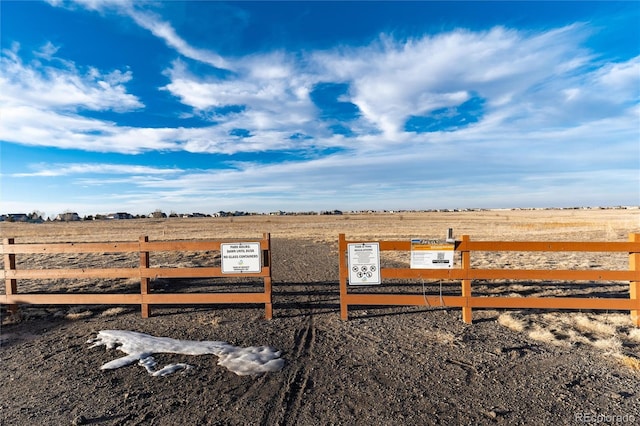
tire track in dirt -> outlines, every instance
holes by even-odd
[[[301,323],[297,328],[295,338],[295,345],[288,358],[287,376],[279,393],[274,399],[271,407],[265,411],[261,424],[266,425],[296,425],[305,393],[312,385],[310,364],[314,354],[316,342],[316,327],[314,317],[318,310],[318,305],[322,300],[322,295],[318,293],[317,279],[318,271],[314,270],[313,263],[303,258],[310,255],[316,259],[325,259],[330,256],[328,247],[321,246],[304,241],[297,241],[288,243],[293,244],[303,250],[286,250],[287,253],[300,253],[304,256],[300,259],[287,258],[288,281],[281,286],[280,300],[290,302],[287,314],[292,314],[294,320],[301,319]],[[274,247],[274,257],[278,255],[278,243]]]
[[[322,310],[323,299],[326,295],[326,286],[317,284],[318,275],[323,278],[332,271],[321,270],[319,275],[315,262],[310,262],[305,257],[311,257],[317,260],[333,259],[328,247],[311,243],[304,240],[285,240],[276,239],[272,241],[274,272],[274,306],[275,316],[288,323],[294,331],[293,346],[282,354],[287,363],[284,369],[276,375],[262,376],[253,381],[239,398],[234,401],[232,410],[237,410],[248,405],[262,405],[259,425],[287,425],[296,423],[305,392],[313,383],[310,374],[316,339],[316,328],[314,316]]]
[[[246,405],[245,402],[248,401],[255,400],[257,395],[260,395],[267,384],[268,378],[268,374],[263,374],[255,379],[242,395],[236,399],[231,401],[232,405],[231,410],[239,410],[242,406]]]
[[[312,317],[309,317],[307,324],[304,328],[298,330],[296,338],[296,349],[293,355],[294,362],[289,365],[295,365],[288,374],[287,379],[274,405],[274,409],[267,410],[260,424],[268,425],[275,424],[281,425],[296,424],[298,416],[299,409],[306,390],[310,383],[310,371],[308,367],[310,363],[305,361],[313,355],[315,343],[315,336],[316,332]]]

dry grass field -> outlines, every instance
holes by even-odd
[[[1,424],[138,424],[175,425],[189,418],[191,424],[497,424],[581,424],[590,415],[613,422],[640,418],[640,329],[634,327],[627,312],[601,311],[474,310],[474,325],[463,324],[459,310],[437,307],[366,307],[350,309],[350,321],[339,320],[337,237],[343,232],[349,240],[403,240],[411,238],[444,238],[449,227],[457,238],[468,234],[472,240],[521,241],[627,241],[630,233],[640,233],[640,209],[563,210],[345,214],[340,216],[252,216],[217,218],[149,219],[40,224],[0,223],[0,236],[22,242],[73,242],[136,241],[143,234],[152,240],[249,239],[270,232],[273,246],[274,320],[264,321],[262,306],[155,307],[151,318],[141,319],[138,306],[22,306],[20,318],[3,317],[0,352],[5,384],[0,391]],[[288,365],[281,372],[255,377],[236,377],[207,360],[189,360],[196,368],[163,379],[149,377],[133,366],[103,373],[98,366],[122,354],[88,349],[84,343],[100,330],[118,328],[183,339],[222,340],[243,345],[269,344],[282,350]],[[628,255],[594,253],[481,253],[472,255],[473,267],[548,269],[628,269]],[[522,296],[582,296],[605,293],[612,297],[628,297],[628,283],[566,285],[541,282],[474,282],[474,294]],[[99,267],[115,261],[135,267],[137,256],[89,254],[56,256],[18,255],[18,268]],[[34,280],[19,284],[18,291],[112,291],[138,285],[135,280]],[[205,266],[220,261],[199,252],[154,260],[162,265]],[[383,264],[408,265],[408,253],[384,253]],[[427,283],[429,292],[437,292],[439,283]],[[179,358],[168,356],[158,361],[171,362]],[[459,291],[459,286],[445,287],[445,291]]]
[[[592,209],[588,210],[515,210],[452,212],[416,212],[326,215],[276,216],[240,216],[236,217],[149,219],[59,223],[53,222],[35,225],[16,223],[0,223],[0,234],[2,238],[15,237],[21,242],[86,241],[109,241],[136,240],[141,235],[148,235],[151,240],[204,239],[232,238],[258,236],[267,231],[275,238],[312,240],[326,242],[335,242],[339,233],[345,233],[349,239],[404,239],[418,236],[445,237],[448,228],[453,228],[456,236],[467,234],[474,240],[497,240],[516,241],[554,240],[599,241],[626,240],[629,233],[640,231],[640,209]]]

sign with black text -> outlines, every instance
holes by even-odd
[[[349,285],[376,285],[381,283],[380,266],[380,256],[379,243],[353,243],[348,245],[348,258],[349,280]]]
[[[451,244],[436,240],[431,240],[411,239],[411,251],[410,268],[415,269],[448,269],[453,267],[454,261],[454,244]]]
[[[228,243],[221,244],[221,264],[222,273],[257,273],[261,272],[261,256],[260,243],[249,242],[247,243]]]

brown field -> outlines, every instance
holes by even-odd
[[[53,222],[36,225],[0,222],[0,234],[1,238],[16,237],[19,242],[86,241],[106,241],[137,240],[140,235],[148,235],[151,240],[210,239],[259,236],[266,232],[271,233],[273,238],[304,239],[326,242],[335,242],[339,233],[345,233],[348,239],[401,239],[419,236],[444,237],[448,228],[453,228],[456,236],[467,234],[478,240],[521,240],[525,241],[546,240],[606,241],[626,240],[629,233],[640,231],[640,209],[593,209],[589,210],[519,210],[464,212],[419,212],[328,215],[280,216],[246,216],[215,218],[184,218],[121,220],[62,223]]]
[[[3,385],[0,389],[0,424],[105,424],[109,425],[244,424],[579,424],[598,415],[602,423],[640,422],[640,330],[632,325],[628,312],[587,312],[504,310],[474,310],[474,325],[463,324],[459,310],[439,307],[350,307],[350,321],[339,320],[337,236],[344,232],[349,240],[396,240],[412,238],[444,238],[449,227],[459,239],[465,233],[473,240],[530,241],[627,241],[630,233],[640,233],[640,209],[564,210],[348,214],[340,216],[253,216],[218,218],[154,219],[38,224],[0,223],[0,237],[25,242],[137,241],[142,234],[156,240],[255,238],[270,232],[273,244],[274,320],[265,321],[263,306],[171,306],[154,308],[151,318],[141,319],[138,306],[21,306],[20,318],[8,318],[4,311],[0,339]],[[164,378],[152,377],[136,365],[101,372],[99,366],[123,354],[114,350],[89,349],[85,342],[103,329],[123,329],[182,339],[226,341],[240,346],[270,345],[282,350],[288,365],[280,372],[254,377],[238,377],[216,364],[215,356],[156,355],[159,365],[185,361],[196,367]],[[471,257],[473,266],[495,268],[628,269],[627,254],[557,253],[552,257],[538,253],[487,253]],[[525,296],[604,295],[628,298],[628,283],[557,283],[499,282],[474,284],[474,294]],[[112,261],[136,263],[137,257],[92,255],[76,256],[18,255],[18,268],[105,267]],[[34,280],[18,284],[18,291],[104,291],[137,286],[134,280]],[[203,266],[214,260],[193,252],[186,256],[155,259],[160,264]],[[443,283],[391,283],[391,287],[438,293]],[[158,289],[178,285],[190,291],[208,283],[166,282],[153,283]],[[382,263],[407,264],[407,253],[386,253]],[[444,284],[444,292],[459,291],[459,287]]]

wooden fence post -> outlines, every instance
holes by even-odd
[[[15,253],[9,253],[4,255],[5,284],[5,290],[7,296],[12,295],[17,293],[17,279],[7,277],[7,272],[16,269],[16,257]],[[8,310],[11,315],[17,315],[18,311],[18,304],[8,304]],[[4,245],[13,245],[15,242],[14,238],[8,238],[3,241]]]
[[[139,238],[140,246],[140,288],[141,296],[143,297],[148,294],[149,290],[150,278],[146,274],[150,264],[149,256],[149,252],[142,249],[143,245],[149,241],[148,236],[142,236]],[[148,318],[150,314],[150,306],[146,303],[141,303],[141,312],[142,318]]]
[[[269,320],[272,319],[272,286],[271,251],[271,246],[270,233],[263,233],[263,239],[267,241],[267,251],[263,255],[263,266],[269,268],[269,275],[264,277],[264,290],[267,296],[268,300],[265,304],[265,319]]]
[[[339,245],[338,249],[339,257],[339,270],[340,292],[340,310],[341,320],[348,320],[348,305],[346,301],[347,295],[347,274],[348,274],[346,261],[345,256],[346,251],[347,247],[345,238],[345,234],[339,234]]]
[[[640,327],[640,280],[637,276],[635,280],[630,280],[630,299],[635,300],[636,309],[630,311],[631,318],[636,326]],[[629,253],[629,266],[630,270],[640,274],[640,252],[636,251]],[[640,242],[640,234],[630,234],[629,241],[637,243]]]
[[[465,298],[465,305],[462,309],[462,321],[470,325],[472,322],[472,310],[469,299],[472,295],[471,286],[471,280],[468,278],[470,274],[470,250],[467,248],[462,251],[462,268],[466,278],[462,279],[462,297]],[[470,239],[469,235],[462,235],[462,241],[463,247],[468,245]]]

